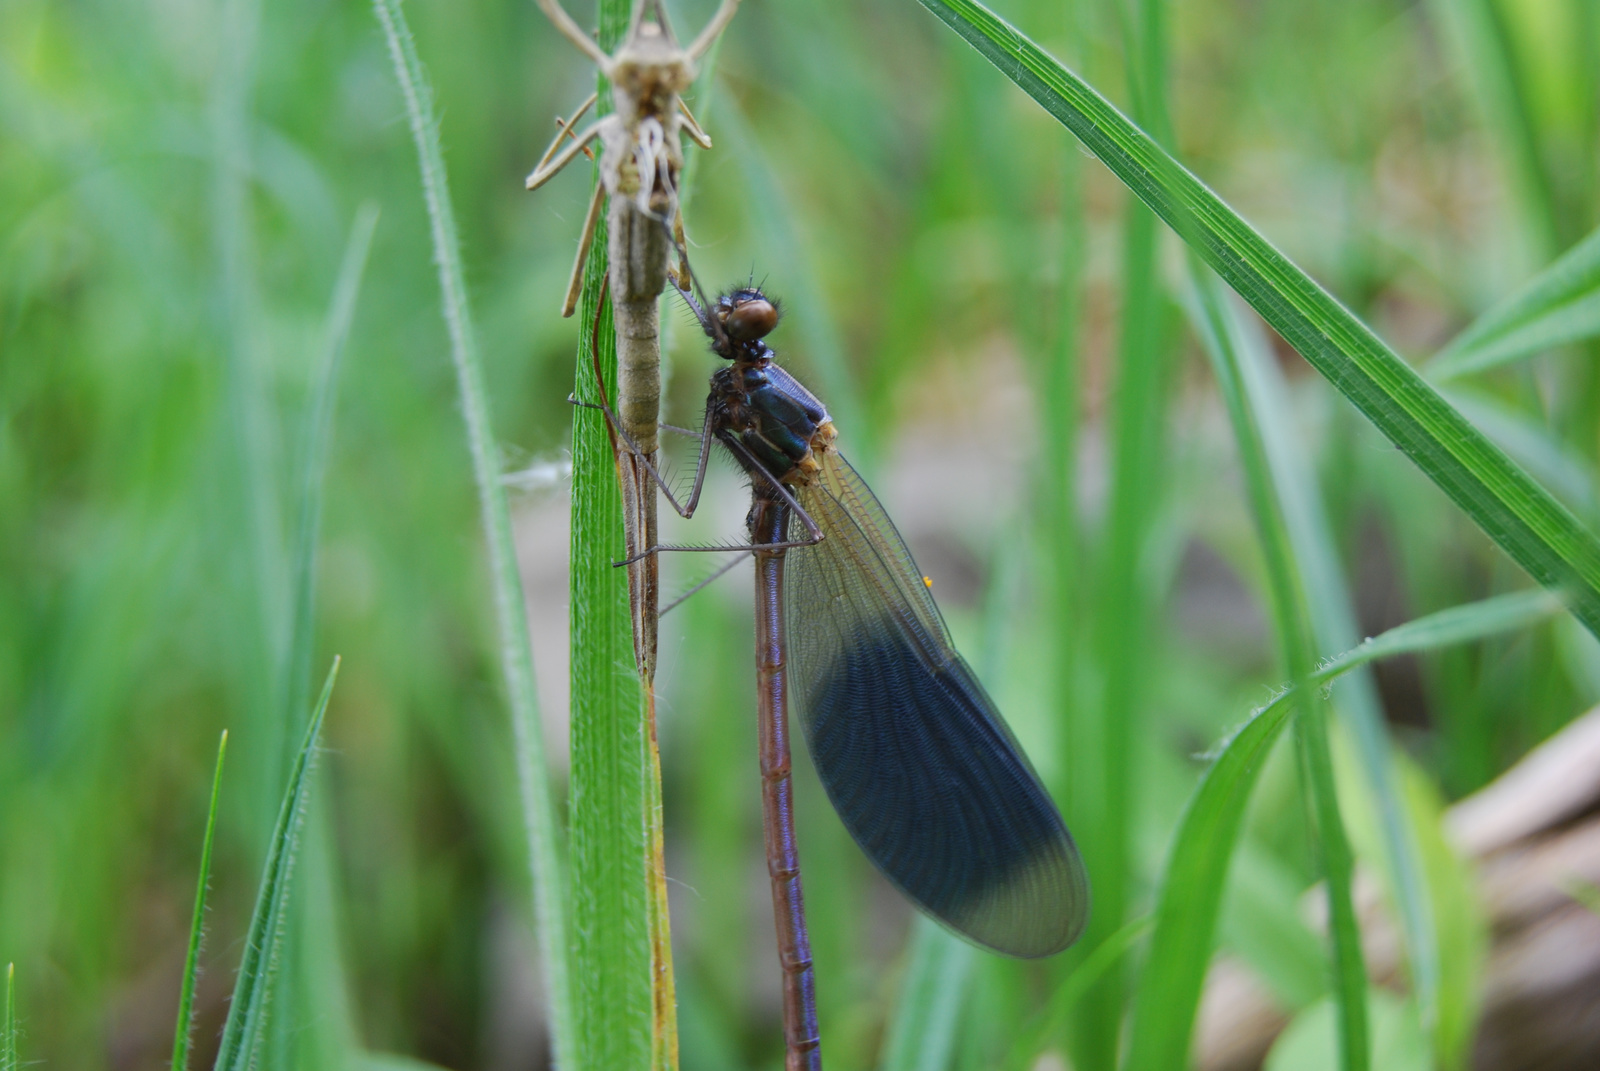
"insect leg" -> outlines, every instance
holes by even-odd
[[[696,62],[707,51],[725,28],[736,12],[739,0],[724,0],[710,21],[688,49],[689,58]]]
[[[557,118],[556,122],[560,130],[542,155],[535,168],[535,173],[547,163],[565,139],[573,136],[573,131],[577,122],[597,100],[598,93],[592,93],[573,114],[570,119]]]
[[[604,53],[595,42],[586,35],[572,18],[560,5],[557,0],[537,0],[538,5],[559,32],[596,63],[609,79],[612,73],[613,65],[611,58]]]
[[[596,121],[581,134],[575,138],[574,142],[547,164],[543,164],[528,176],[525,185],[528,190],[537,189],[557,173],[597,135],[610,117]],[[567,134],[558,135],[557,142]]]
[[[708,150],[712,148],[712,142],[709,136],[704,131],[690,111],[686,103],[679,97],[676,103],[681,114],[679,121],[680,129],[687,134],[694,143],[702,149]]]
[[[802,507],[789,490],[767,472],[743,444],[734,437],[725,433],[718,433],[717,438],[732,451],[740,455],[754,465],[752,480],[758,475],[774,488],[808,532],[807,538],[759,544],[708,546],[667,545],[661,544],[647,548],[621,561],[613,562],[613,566],[625,566],[653,554],[664,552],[728,552],[741,551],[750,552],[814,546],[823,540],[824,534],[814,518]]]
[[[581,291],[583,271],[591,247],[602,205],[605,198],[605,186],[603,182],[597,182],[587,213],[577,252],[568,290],[562,306],[562,317],[569,317],[574,313]]]
[[[663,617],[673,609],[716,581],[740,564],[748,556],[748,552],[744,552],[716,569],[711,575],[693,586],[660,610],[658,616]]]
[[[619,439],[628,453],[639,460],[677,513],[684,518],[691,517],[696,509],[703,486],[709,455],[709,436],[703,436],[696,476],[688,502],[681,505],[670,487],[650,460],[626,431],[610,406],[599,365],[599,317],[597,312],[591,346],[591,362],[599,403],[591,403],[569,398],[575,405],[598,408],[604,413],[615,451]],[[628,564],[650,554],[648,550],[638,554],[619,564]],[[609,276],[602,281],[601,302],[609,287]],[[707,409],[708,426],[713,404],[708,398]],[[672,429],[682,432],[687,429]]]

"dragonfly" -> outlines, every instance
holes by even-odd
[[[758,723],[764,830],[782,971],[786,1067],[794,1071],[817,1071],[821,1065],[813,973],[793,812],[789,715],[792,707],[829,800],[856,843],[886,878],[918,908],[961,936],[997,954],[1035,959],[1063,951],[1082,935],[1091,903],[1085,866],[1060,813],[987,692],[954,645],[924,575],[879,500],[839,450],[839,434],[824,404],[779,363],[765,338],[779,324],[779,306],[753,285],[706,301],[679,287],[718,356],[727,362],[711,378],[689,511],[698,503],[713,441],[730,453],[750,480],[749,544],[738,546],[655,545],[640,552],[741,551],[754,555]]]
[[[672,274],[671,253],[685,246],[679,194],[683,165],[682,135],[706,150],[712,143],[681,98],[697,77],[697,65],[735,15],[739,0],[724,0],[703,30],[686,48],[679,44],[659,0],[638,0],[621,43],[610,56],[582,31],[557,0],[538,0],[539,6],[556,29],[594,62],[611,85],[612,112],[575,133],[576,124],[599,99],[592,93],[569,119],[557,120],[559,131],[526,181],[528,191],[541,187],[598,138],[603,147],[599,162],[600,177],[588,208],[561,315],[574,313],[602,206],[607,203],[608,286],[615,320],[618,363],[616,411],[617,461],[626,536],[631,552],[656,541],[657,520],[653,487],[661,388],[659,298]],[[654,558],[638,557],[629,577],[635,655],[641,677],[647,686],[655,676],[659,581]]]

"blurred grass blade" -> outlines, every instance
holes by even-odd
[[[253,1071],[265,1039],[274,978],[278,963],[278,947],[285,925],[291,878],[310,785],[309,773],[314,766],[317,740],[340,665],[336,656],[308,724],[303,742],[290,774],[273,835],[215,1065],[216,1071]]]
[[[15,1000],[15,963],[8,963],[6,970],[6,978],[3,1013],[0,1017],[0,1071],[18,1071],[18,1054]]]
[[[1157,887],[1153,933],[1147,963],[1135,999],[1129,1056],[1125,1066],[1131,1071],[1157,1071],[1186,1066],[1193,1021],[1210,958],[1218,910],[1244,809],[1267,755],[1290,717],[1296,688],[1285,688],[1222,743],[1213,763],[1188,802],[1171,842],[1169,857]],[[1455,607],[1396,627],[1329,661],[1309,675],[1310,682],[1324,685],[1376,658],[1415,653],[1523,627],[1552,612],[1548,599],[1536,612],[1531,595],[1520,593]]]
[[[1052,1040],[1061,1037],[1083,997],[1105,976],[1109,969],[1118,964],[1137,941],[1149,931],[1152,919],[1147,915],[1132,920],[1104,940],[1059,983],[1049,997],[1039,1022],[1014,1041],[1002,1066],[1009,1071],[1023,1071],[1036,1066],[1037,1058]]]
[[[406,106],[419,163],[441,293],[488,547],[501,645],[500,658],[510,705],[518,782],[528,845],[536,923],[550,999],[550,1025],[555,1066],[572,1068],[572,1007],[567,967],[566,884],[544,745],[537,715],[537,699],[531,648],[509,514],[490,419],[490,409],[469,308],[457,234],[431,92],[399,0],[373,0]]]
[[[1596,230],[1510,297],[1480,317],[1460,333],[1425,366],[1426,373],[1436,381],[1480,371],[1565,344],[1600,335],[1600,230]]]
[[[204,919],[215,827],[228,733],[224,730],[219,741],[212,788],[205,828],[189,942],[182,981],[171,1067],[173,1071],[186,1071],[191,1046],[193,998],[204,929]]]
[[[1191,253],[1189,263],[1195,294],[1192,317],[1211,362],[1232,426],[1265,563],[1274,621],[1287,673],[1297,687],[1306,681],[1315,658],[1301,565],[1290,535],[1281,481],[1275,481],[1262,430],[1264,399],[1245,389],[1245,341],[1232,318],[1222,289]],[[1327,734],[1326,705],[1320,696],[1303,695],[1297,735],[1313,843],[1325,882],[1342,1066],[1350,1071],[1365,1071],[1370,1054],[1366,1012],[1366,977],[1359,932],[1351,899],[1352,862],[1339,807]]]
[[[1305,600],[1315,651],[1345,650],[1359,642],[1355,614],[1313,470],[1304,457],[1300,441],[1290,424],[1294,411],[1271,350],[1253,321],[1219,296],[1214,312],[1237,357],[1241,385],[1260,435],[1262,449]],[[1440,985],[1439,944],[1416,833],[1410,826],[1394,767],[1390,739],[1374,682],[1362,673],[1344,685],[1336,708],[1351,729],[1383,832],[1383,852],[1406,947],[1412,984],[1427,1023],[1435,1024]]]
[[[1499,151],[1506,159],[1510,182],[1521,208],[1534,255],[1543,260],[1555,255],[1561,248],[1559,212],[1554,184],[1543,157],[1530,92],[1500,0],[1435,0],[1429,5],[1439,23],[1447,28],[1459,54],[1459,64],[1473,87],[1490,126],[1502,143]]]
[[[1226,281],[1519,564],[1545,587],[1572,590],[1571,611],[1595,634],[1600,636],[1600,540],[1483,436],[1355,316],[1285,257],[1098,93],[975,0],[919,0],[1064,124],[1195,250]]]
[[[1128,1056],[1124,1066],[1131,1071],[1162,1071],[1187,1066],[1191,1031],[1211,953],[1216,920],[1240,823],[1258,774],[1293,709],[1291,689],[1280,694],[1257,713],[1227,741],[1188,802],[1172,838],[1169,857],[1156,890],[1153,931],[1147,961],[1135,995]]]
[[[323,332],[324,344],[313,379],[314,391],[302,440],[305,453],[301,467],[301,487],[291,564],[294,587],[290,624],[287,708],[292,713],[308,701],[314,630],[316,556],[327,462],[331,446],[333,419],[337,404],[339,375],[379,213],[376,205],[369,201],[360,206],[346,245]]]
[[[1560,612],[1565,606],[1556,594],[1536,589],[1508,594],[1454,607],[1402,624],[1366,641],[1325,664],[1312,677],[1319,682],[1328,681],[1360,665],[1382,658],[1469,642],[1528,627]]]
[[[361,1055],[357,1065],[357,1071],[446,1071],[441,1066],[412,1057],[398,1054],[368,1052]]]
[[[926,917],[917,916],[911,958],[898,1002],[888,1025],[881,1066],[884,1071],[942,1071],[950,1066],[976,949]]]

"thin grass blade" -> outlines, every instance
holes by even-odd
[[[1545,490],[1484,437],[1365,325],[1290,261],[1096,91],[975,0],[919,0],[1059,120],[1184,239],[1227,282],[1520,565],[1545,587],[1572,590],[1571,611],[1593,632],[1600,636],[1600,540]]]
[[[1038,1057],[1052,1040],[1061,1036],[1085,995],[1115,966],[1122,960],[1137,942],[1150,931],[1152,919],[1146,915],[1132,920],[1101,943],[1059,983],[1049,997],[1040,1020],[1015,1040],[1002,1066],[1009,1071],[1024,1071],[1035,1066]]]
[[[911,959],[895,1011],[889,1023],[881,1067],[883,1071],[942,1071],[950,1065],[976,949],[926,917],[919,916],[915,923]]]
[[[1348,672],[1355,667],[1378,659],[1470,642],[1529,627],[1561,612],[1565,605],[1559,596],[1550,592],[1534,589],[1499,596],[1450,608],[1397,626],[1340,655],[1317,670],[1312,679],[1322,683]]]
[[[1239,309],[1219,299],[1211,311],[1237,357],[1240,383],[1259,431],[1264,457],[1302,587],[1316,651],[1339,651],[1353,646],[1358,638],[1354,610],[1312,469],[1290,424],[1293,409],[1266,341]],[[1374,683],[1367,674],[1359,674],[1343,686],[1336,709],[1352,730],[1383,831],[1384,850],[1406,946],[1412,983],[1426,1023],[1437,1024],[1440,985],[1439,946],[1415,830],[1409,825],[1391,756],[1391,744]]]
[[[339,659],[335,657],[308,725],[302,745],[293,765],[275,828],[215,1066],[216,1071],[252,1071],[266,1037],[278,951],[285,925],[291,878],[315,760],[317,741],[339,668]]]
[[[1559,346],[1600,335],[1600,230],[1595,231],[1507,299],[1469,325],[1424,367],[1429,376],[1436,382],[1492,368]]]
[[[15,991],[15,963],[8,963],[6,970],[6,980],[3,1015],[0,1015],[0,1071],[18,1071],[18,1054]]]
[[[573,1068],[573,1018],[567,962],[566,881],[545,748],[539,723],[534,668],[510,520],[490,418],[490,408],[468,301],[460,249],[431,91],[399,0],[373,0],[403,97],[418,157],[442,299],[489,553],[501,646],[500,657],[511,713],[519,790],[528,845],[535,916],[550,1000],[550,1023],[555,1066]]]
[[[182,983],[171,1066],[173,1071],[186,1071],[192,1045],[193,999],[204,929],[204,917],[216,820],[228,733],[224,730],[219,741],[212,788],[205,827],[193,915]]]
[[[1229,415],[1264,558],[1271,604],[1285,667],[1296,686],[1304,685],[1315,658],[1303,583],[1304,572],[1289,533],[1281,487],[1268,460],[1257,400],[1245,388],[1243,340],[1229,313],[1223,290],[1191,253],[1189,264],[1194,291],[1193,319],[1211,363]],[[1368,1066],[1370,1049],[1366,1017],[1366,975],[1361,953],[1360,935],[1351,898],[1352,863],[1340,813],[1327,735],[1325,706],[1320,697],[1303,694],[1297,735],[1309,821],[1328,900],[1334,989],[1338,1014],[1341,1065],[1349,1071],[1363,1071]]]
[[[1214,761],[1187,804],[1172,839],[1170,853],[1157,887],[1154,926],[1148,959],[1136,998],[1127,1069],[1157,1071],[1186,1065],[1194,1014],[1210,958],[1218,910],[1245,806],[1270,749],[1288,723],[1296,688],[1286,687],[1221,744]],[[1326,684],[1375,658],[1418,652],[1526,626],[1533,615],[1527,604],[1507,603],[1504,596],[1451,609],[1398,626],[1326,663],[1309,675],[1313,684]]]
[[[316,552],[327,463],[332,441],[333,419],[337,403],[339,375],[379,213],[376,204],[366,201],[359,209],[348,238],[323,331],[324,344],[313,379],[315,385],[302,442],[305,453],[302,462],[296,532],[291,561],[294,589],[288,657],[289,687],[286,697],[289,711],[298,710],[308,699],[312,653]]]

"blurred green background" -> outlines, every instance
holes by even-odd
[[[364,202],[381,211],[341,377],[321,535],[313,677],[335,652],[345,660],[329,716],[302,882],[318,900],[331,998],[283,1007],[382,1049],[465,1070],[544,1067],[539,974],[478,515],[405,113],[370,6],[321,0],[9,0],[0,6],[0,961],[18,963],[24,1058],[79,1069],[154,1067],[167,1060],[217,732],[230,729],[195,1065],[214,1048],[307,694],[291,653],[291,544],[314,374],[345,241]],[[1126,192],[1032,104],[913,3],[747,0],[692,102],[717,147],[696,157],[687,214],[697,272],[711,285],[755,276],[788,303],[774,346],[838,417],[842,441],[899,522],[965,650],[1074,821],[1072,718],[1131,680],[1123,813],[1130,916],[1139,913],[1205,749],[1280,683],[1257,550],[1225,417],[1204,358],[1177,310],[1178,245],[1162,239],[1140,344],[1157,353],[1156,425],[1127,454],[1111,442],[1128,281]],[[1168,10],[1168,90],[1179,158],[1408,357],[1422,357],[1595,226],[1600,19],[1590,0],[1194,0]],[[532,195],[521,186],[554,126],[589,91],[593,71],[528,2],[410,0],[406,10],[432,78],[505,467],[512,482],[544,718],[558,785],[564,780],[567,508],[562,473],[578,323],[557,316],[589,187],[583,165]],[[669,872],[685,1068],[777,1067],[777,974],[759,830],[747,573],[740,569],[663,621],[661,710]],[[1285,346],[1276,351],[1365,633],[1526,583],[1520,572]],[[1600,697],[1600,647],[1566,618],[1514,636],[1380,667],[1376,682],[1394,735],[1443,799],[1471,793]],[[812,779],[801,782],[801,836],[830,1067],[873,1067],[905,963],[911,913],[855,852]],[[1474,420],[1522,435],[1523,459],[1592,526],[1596,515],[1600,364],[1581,346],[1473,379],[1463,388]],[[1117,2],[1009,3],[994,6],[1119,102],[1128,101],[1126,13]],[[987,1067],[1045,990],[1052,969],[980,958],[961,1022],[960,1065]],[[1313,880],[1290,764],[1278,763],[1254,802],[1246,847],[1288,905]],[[670,420],[696,420],[711,362],[682,308],[671,309]],[[746,500],[726,465],[690,534],[737,538]],[[1108,538],[1108,513],[1137,497],[1135,542]],[[1485,66],[1472,26],[1492,26],[1507,68]],[[711,2],[672,6],[681,35],[703,24]],[[687,588],[710,563],[672,561],[668,590]],[[1224,919],[1222,942],[1250,959],[1248,925]],[[1106,578],[1127,574],[1137,606],[1111,600]]]

